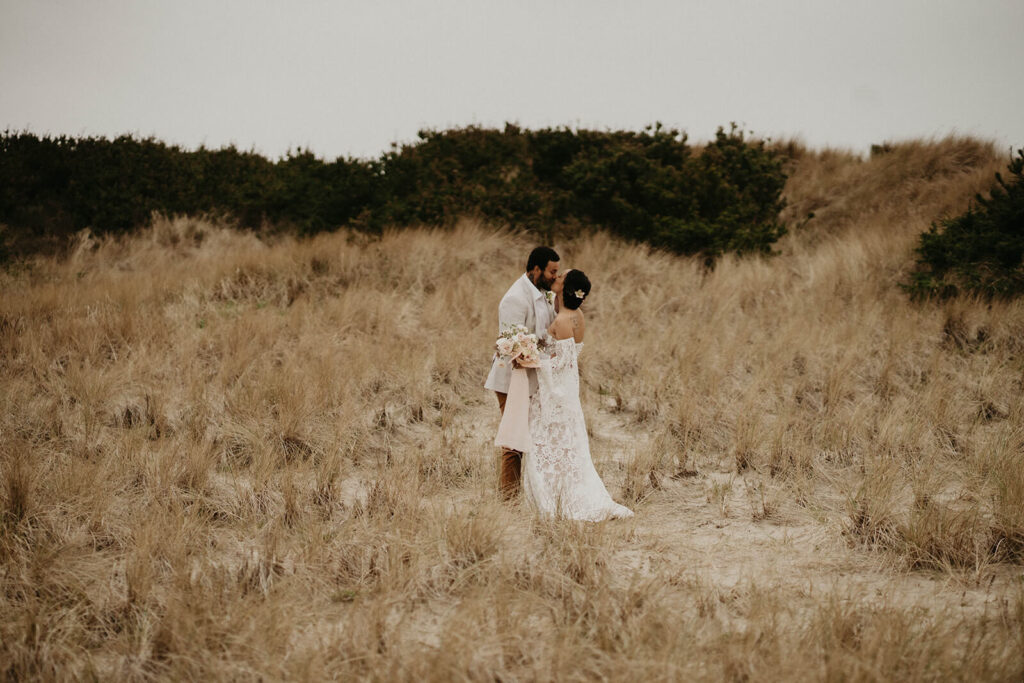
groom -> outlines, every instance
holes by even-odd
[[[514,324],[523,325],[536,335],[541,345],[546,341],[548,329],[555,315],[550,289],[558,274],[559,256],[551,247],[539,246],[530,253],[524,274],[509,289],[501,300],[498,311],[499,332]],[[509,501],[519,492],[521,473],[521,453],[513,450],[503,450],[501,457],[499,486],[502,496]],[[485,388],[495,391],[500,410],[503,414],[510,382],[512,367],[501,364],[496,355],[485,384]],[[536,370],[528,369],[531,395],[537,388]]]

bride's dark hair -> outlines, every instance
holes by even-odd
[[[571,269],[566,275],[563,282],[562,301],[564,306],[570,310],[577,310],[581,304],[591,291],[591,283],[583,271],[575,269]]]

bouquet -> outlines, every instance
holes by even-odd
[[[537,336],[529,332],[525,326],[519,325],[511,325],[502,331],[495,343],[497,355],[500,361],[500,365],[504,367],[506,363],[513,363],[521,367],[538,367],[540,359]]]

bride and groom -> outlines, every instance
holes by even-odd
[[[511,448],[501,433],[507,431],[507,423],[499,433],[498,445],[503,447],[500,466],[500,489],[506,500],[512,499],[521,487],[528,502],[543,516],[593,521],[632,516],[632,511],[613,501],[593,465],[582,407],[580,402],[578,357],[582,349],[585,321],[581,306],[591,291],[590,281],[582,271],[571,269],[559,272],[559,255],[550,247],[536,247],[529,256],[525,272],[504,295],[499,306],[499,327],[502,331],[515,325],[523,326],[537,336],[541,353],[537,368],[527,368],[529,399],[528,418],[516,440],[526,444],[519,451]],[[496,393],[500,410],[504,418],[514,369],[496,355],[484,386]]]

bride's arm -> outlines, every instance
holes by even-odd
[[[579,310],[573,320],[573,334],[574,340],[578,343],[582,343],[583,341],[585,326],[585,318],[583,312]]]

